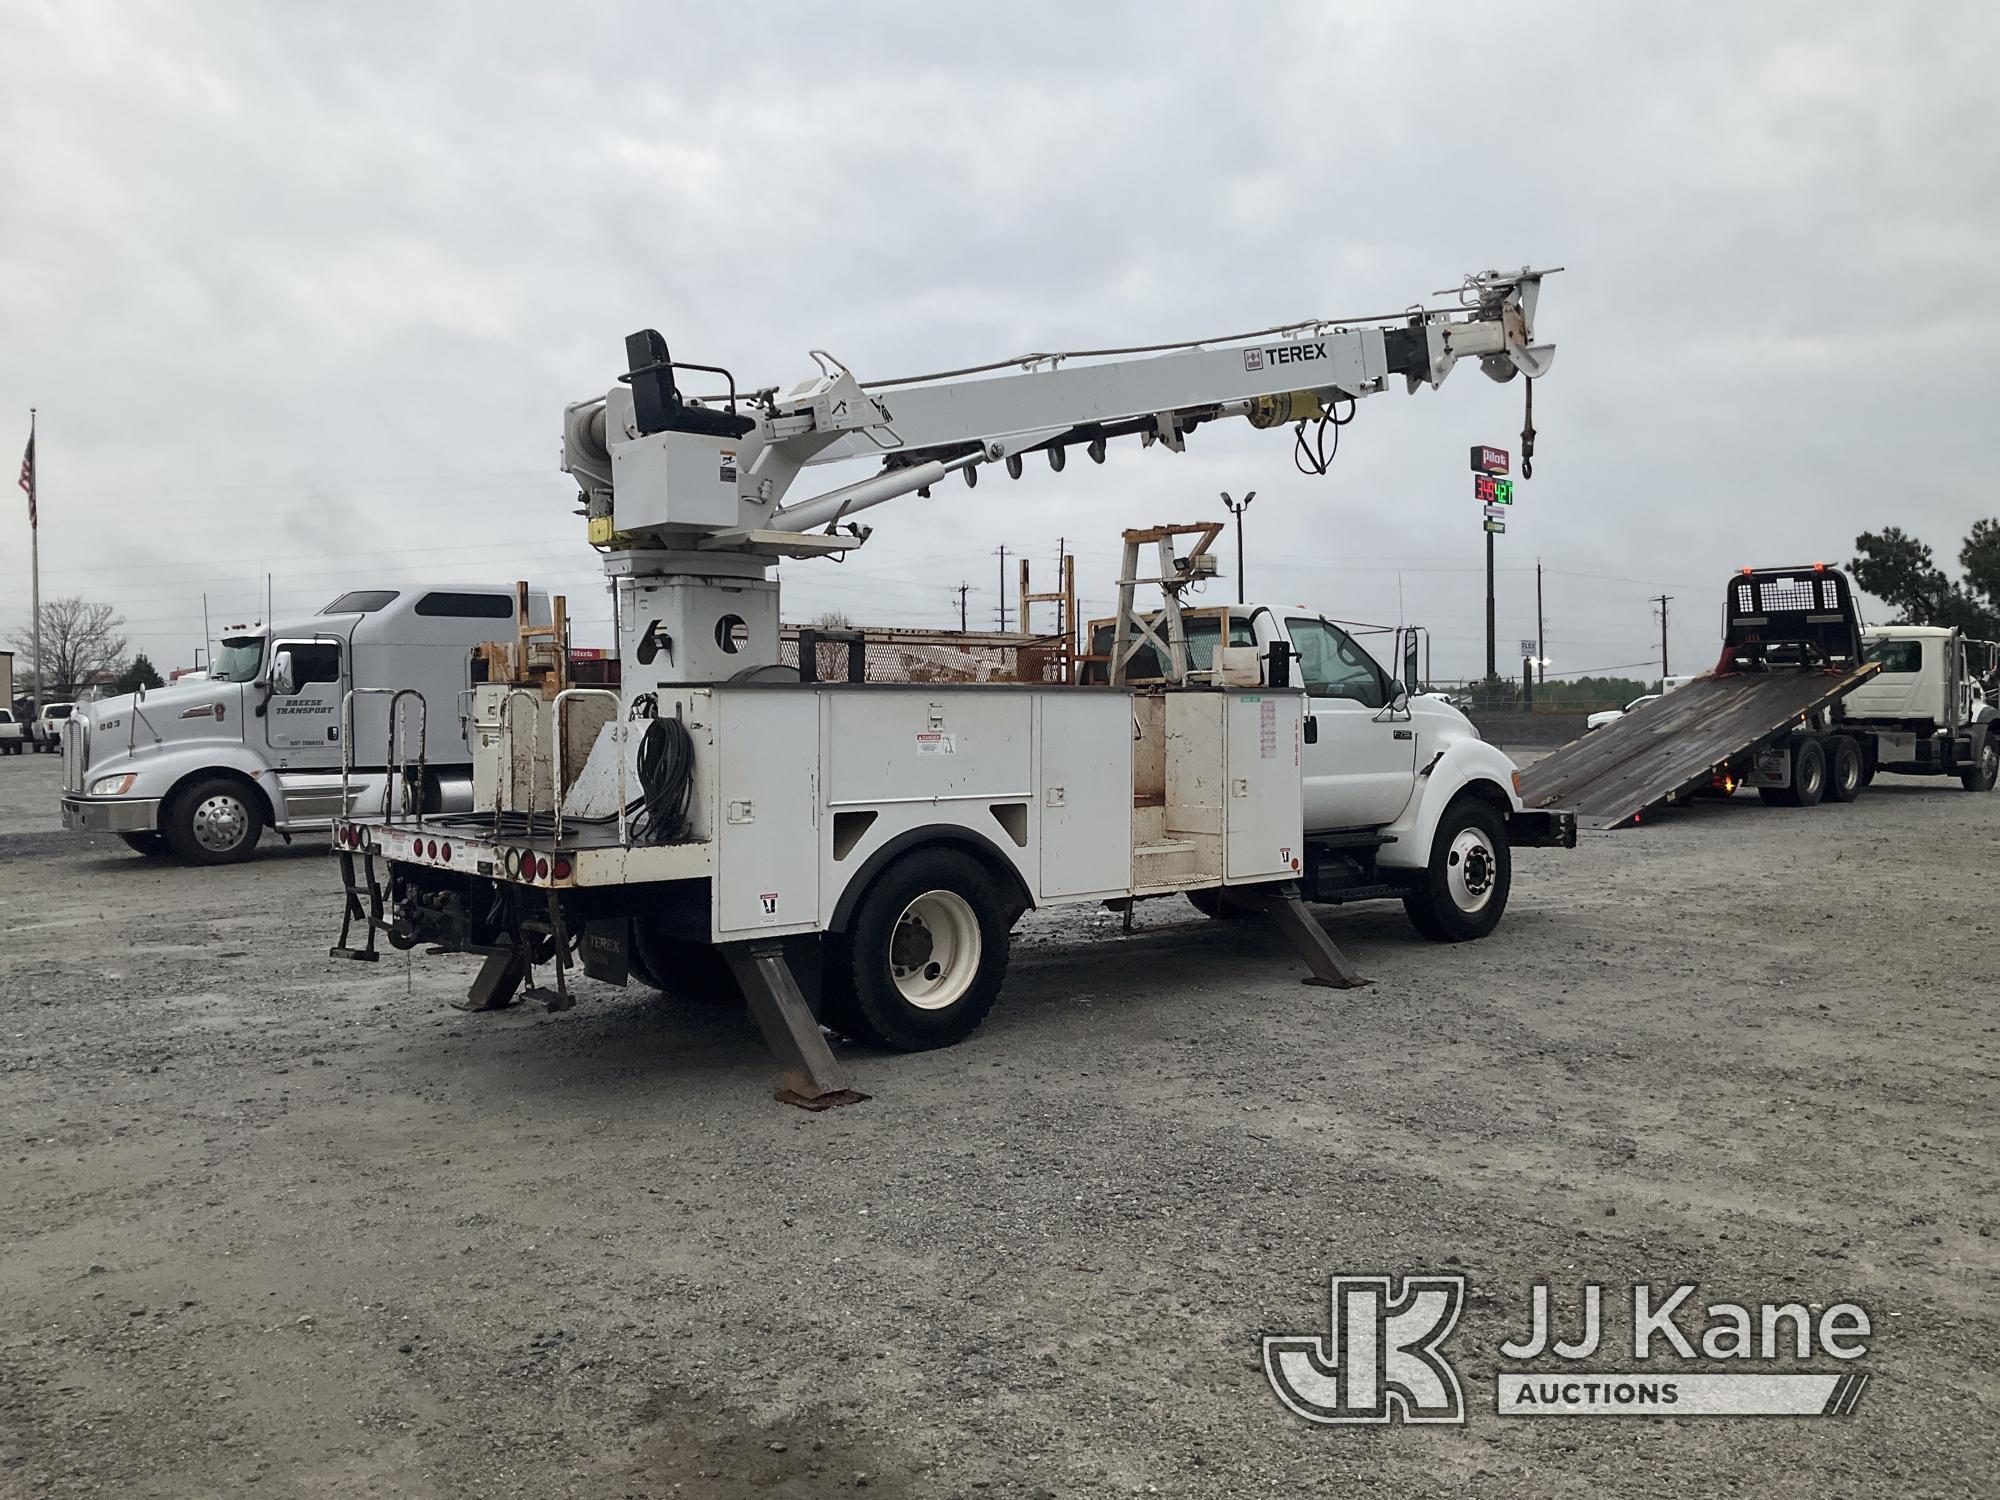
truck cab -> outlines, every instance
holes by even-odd
[[[249,858],[266,827],[286,837],[327,828],[335,815],[371,797],[379,803],[397,780],[401,799],[435,809],[470,806],[470,753],[466,702],[473,680],[473,646],[516,633],[516,589],[507,586],[352,589],[313,616],[271,628],[233,627],[221,638],[206,677],[78,706],[63,735],[65,827],[115,834],[137,851],[211,865]],[[423,692],[428,713],[404,712],[392,752],[388,694],[406,687]],[[548,620],[547,595],[529,594],[531,624]],[[422,765],[420,788],[400,770]],[[354,739],[348,770],[343,770],[344,737]]]
[[[1900,774],[1957,775],[1970,790],[1991,790],[2000,764],[2000,742],[1995,742],[1994,644],[1967,639],[1959,629],[1933,626],[1891,625],[1863,630],[1864,658],[1879,664],[1879,670],[1841,703],[1841,727],[1864,736],[1863,742],[1872,752],[1871,774],[1876,768]]]

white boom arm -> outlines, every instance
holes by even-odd
[[[1410,390],[1440,383],[1460,359],[1477,359],[1490,378],[1537,377],[1549,368],[1554,348],[1534,342],[1533,319],[1543,270],[1468,276],[1457,308],[1356,320],[1317,320],[1234,337],[1139,349],[1049,354],[931,376],[866,384],[824,353],[815,353],[822,374],[780,395],[774,390],[702,401],[682,397],[673,372],[709,368],[672,361],[660,336],[647,330],[626,340],[630,373],[604,398],[572,405],[565,418],[565,469],[579,481],[594,543],[618,549],[798,556],[852,548],[866,533],[830,534],[846,515],[929,486],[956,469],[972,482],[979,466],[999,462],[1018,476],[1023,454],[1041,450],[1057,470],[1075,445],[1102,462],[1109,439],[1135,434],[1178,450],[1189,432],[1206,421],[1241,415],[1260,427],[1321,420],[1337,403],[1381,392],[1399,375]],[[850,485],[789,504],[785,496],[808,465],[880,457],[882,470]]]

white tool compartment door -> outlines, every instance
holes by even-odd
[[[1231,694],[1226,710],[1225,879],[1232,882],[1296,873],[1303,858],[1303,785],[1298,764],[1303,701],[1296,693]]]
[[[718,727],[713,752],[718,784],[717,872],[713,884],[713,926],[718,941],[814,930],[817,905],[816,779],[819,753],[818,696],[812,689],[717,689],[714,701]]]
[[[1040,695],[1038,707],[1039,896],[1049,898],[1123,894],[1130,889],[1132,859],[1134,730],[1129,696],[1123,693],[1082,692],[1070,687]]]

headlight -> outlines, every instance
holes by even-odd
[[[98,778],[90,786],[89,794],[93,796],[121,796],[128,792],[136,781],[136,772]]]

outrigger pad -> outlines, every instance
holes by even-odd
[[[452,1002],[455,1007],[468,1012],[480,1012],[504,1009],[513,1003],[527,974],[526,965],[515,952],[490,953],[485,959],[464,1000]]]

